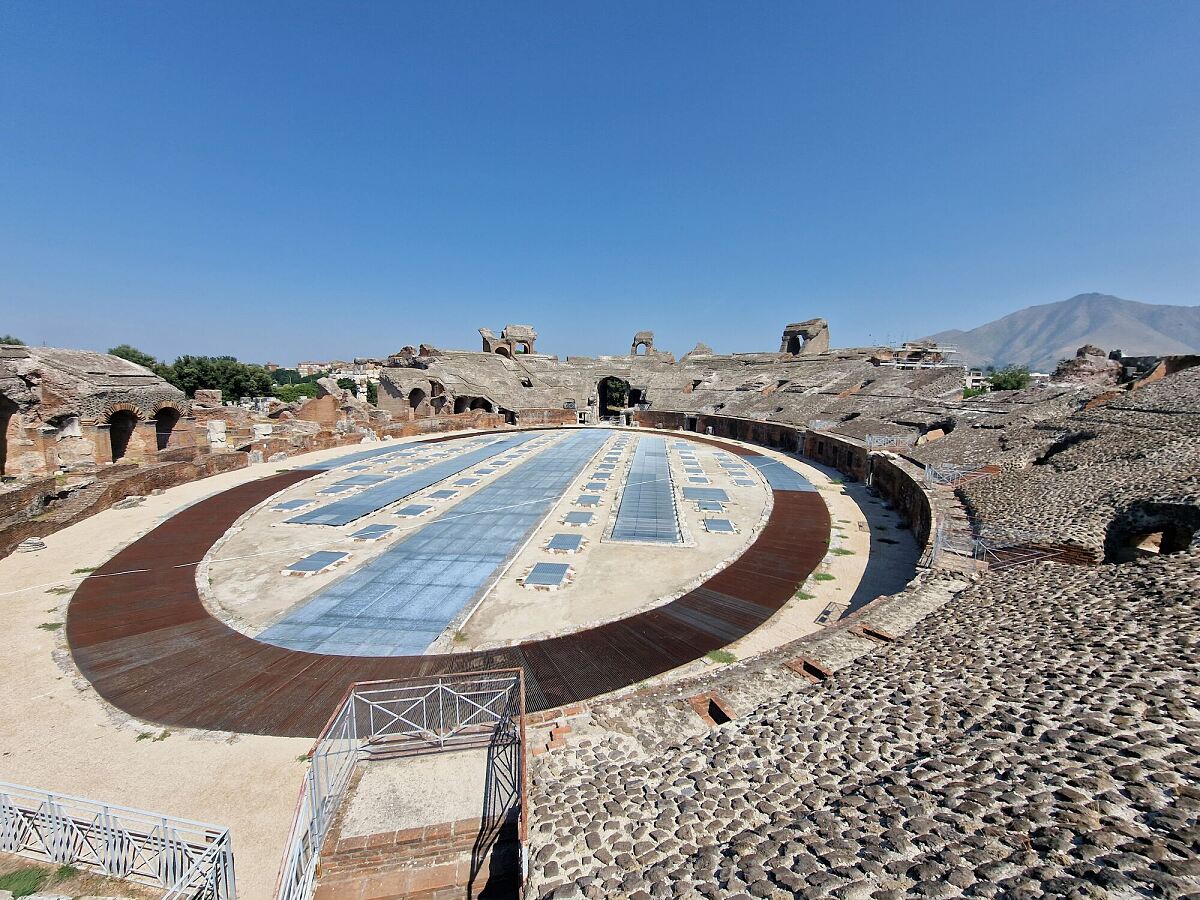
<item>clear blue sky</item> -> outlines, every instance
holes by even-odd
[[[774,349],[785,322],[825,315],[840,347],[976,325],[1023,306],[1094,290],[1152,303],[1200,303],[1200,2],[599,3],[145,3],[8,0],[0,5],[0,328],[33,343],[101,348],[128,341],[153,354],[230,353],[255,362],[386,354],[410,343],[475,349],[478,327],[528,321],[540,330],[539,349],[562,354],[625,352],[636,329],[655,329],[659,345],[682,353],[701,339],[720,351]]]

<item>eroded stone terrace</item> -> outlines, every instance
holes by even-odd
[[[862,658],[820,685],[794,690],[701,737],[649,750],[615,737],[551,756],[535,772],[532,805],[533,896],[773,897],[1026,896],[1182,896],[1200,887],[1194,849],[1200,836],[1200,689],[1198,685],[1200,547],[1183,556],[1086,571],[1048,564],[988,576],[968,588],[896,643]]]

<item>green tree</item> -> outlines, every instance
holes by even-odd
[[[292,403],[305,398],[314,398],[318,392],[315,384],[303,383],[301,384],[284,384],[275,386],[273,394],[284,403]]]
[[[963,393],[963,399],[967,399],[973,397],[982,395],[987,393],[988,389],[986,385],[984,385],[977,387],[965,387]]]
[[[367,388],[367,402],[371,405],[378,406],[378,385],[368,381]]]
[[[24,346],[26,342],[12,335],[7,334],[5,335],[0,335],[0,345],[17,345]]]
[[[225,400],[239,400],[245,397],[273,395],[274,382],[270,374],[262,366],[245,364],[230,356],[211,357],[190,355],[178,357],[170,366],[159,366],[156,370],[161,376],[191,397],[199,389],[220,389]]]
[[[356,395],[357,389],[356,382],[350,378],[343,377],[338,379],[336,383],[338,387],[351,393]]]
[[[143,352],[128,344],[123,344],[109,349],[108,353],[147,368],[153,369],[159,362],[152,356]]]
[[[988,381],[993,391],[1001,391],[1020,390],[1029,386],[1031,379],[1030,370],[1026,367],[1008,366],[991,375]]]

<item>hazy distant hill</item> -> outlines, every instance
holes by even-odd
[[[958,361],[971,366],[1025,365],[1036,371],[1051,372],[1060,358],[1071,356],[1083,344],[1092,344],[1107,350],[1120,349],[1129,355],[1200,353],[1200,306],[1189,307],[1146,304],[1089,292],[1059,302],[1029,307],[968,331],[950,330],[931,335],[930,339],[958,345],[961,351]]]

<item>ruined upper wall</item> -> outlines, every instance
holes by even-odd
[[[21,416],[29,421],[47,421],[68,416],[79,417],[84,423],[102,421],[115,410],[126,409],[145,419],[167,405],[185,414],[189,404],[184,393],[148,369],[118,357],[92,351],[41,347],[5,346],[0,351],[0,393],[16,405]]]

